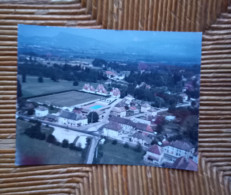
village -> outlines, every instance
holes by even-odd
[[[148,101],[138,100],[129,94],[121,99],[121,91],[117,88],[112,88],[107,90],[106,84],[115,81],[124,82],[125,75],[112,70],[106,70],[107,81],[94,87],[91,83],[84,83],[83,87],[79,90],[74,90],[30,98],[27,99],[23,107],[17,112],[17,117],[27,120],[38,120],[43,124],[53,128],[52,135],[59,144],[65,143],[69,145],[81,148],[82,150],[87,149],[86,159],[85,163],[92,164],[96,158],[101,158],[97,153],[97,147],[104,144],[105,140],[110,140],[115,143],[123,144],[126,147],[131,147],[144,152],[141,164],[192,170],[197,170],[197,148],[189,141],[184,139],[176,140],[182,133],[180,131],[179,122],[181,118],[169,112],[169,108],[163,107],[162,108],[154,107]],[[186,85],[180,94],[182,102],[175,105],[175,108],[189,108],[198,107],[199,103],[197,99],[189,98],[185,91],[188,86]],[[144,82],[136,86],[136,88],[143,87],[152,88]],[[66,105],[63,100],[71,103]],[[32,110],[32,114],[27,114]]]

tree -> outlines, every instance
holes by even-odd
[[[117,140],[113,140],[112,143],[114,145],[116,145],[117,144]]]
[[[56,139],[51,133],[49,136],[48,134],[47,141],[48,143],[52,143],[55,144],[56,143]]]
[[[135,151],[140,152],[142,151],[142,147],[140,143],[138,143],[135,149]]]
[[[158,124],[156,128],[156,132],[160,134],[163,130],[163,126],[160,124]]]
[[[79,85],[78,81],[74,81],[73,84],[73,86],[78,86]]]
[[[68,140],[64,139],[62,143],[62,147],[67,148],[69,145]]]
[[[128,143],[125,143],[124,146],[125,148],[129,148],[129,147]]]
[[[22,96],[21,84],[19,80],[17,80],[17,95],[18,99],[19,97],[23,97]]]
[[[169,105],[170,105],[168,110],[169,112],[173,112],[175,110],[177,102],[177,99],[175,97],[171,97],[169,101]]]
[[[41,77],[38,77],[38,81],[39,83],[43,83],[44,82],[43,77],[39,76]]]
[[[88,119],[88,123],[94,123],[98,122],[99,118],[99,116],[97,112],[90,112],[87,117]]]
[[[26,81],[26,76],[25,72],[22,76],[22,82],[25,83]]]
[[[32,114],[33,116],[35,112],[36,111],[32,108],[28,110],[27,113],[27,114],[31,116]]]
[[[103,67],[102,66],[107,64],[107,62],[105,60],[101,59],[96,59],[92,62],[93,66]]]
[[[34,138],[36,138],[42,140],[44,140],[46,136],[45,135],[45,134],[41,132],[41,122],[37,121],[35,121],[35,125],[25,130],[25,135],[26,133],[29,137]]]
[[[58,81],[57,75],[56,77],[54,73],[51,77],[51,80],[55,82],[59,82]]]

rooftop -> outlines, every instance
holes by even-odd
[[[175,141],[168,143],[170,144],[165,144],[165,146],[172,146],[172,147],[187,151],[190,151],[193,147],[193,145],[187,142],[177,140]]]
[[[150,147],[148,151],[155,154],[160,155],[161,154],[161,150],[160,146],[156,145],[154,145]]]
[[[128,119],[123,118],[114,116],[112,116],[112,118],[111,116],[109,120],[115,122],[127,125],[132,126],[136,125],[135,124],[135,123]]]
[[[122,128],[120,124],[115,122],[110,122],[104,126],[105,128],[110,129],[117,131],[120,131]]]
[[[173,168],[182,169],[191,170],[196,171],[197,169],[197,164],[191,159],[190,158],[187,162],[187,159],[185,157],[181,157],[177,159],[176,160],[173,164],[172,166]]]
[[[83,116],[80,114],[79,114],[72,112],[66,111],[62,111],[60,115],[60,117],[73,120],[78,120],[83,119]]]

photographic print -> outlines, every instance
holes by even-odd
[[[198,133],[200,82],[201,47],[202,33],[182,32],[125,31],[113,30],[83,29],[63,27],[52,27],[28,25],[18,25],[18,64],[17,87],[16,136],[16,165],[69,164],[109,164],[142,165],[197,171],[198,157]]]

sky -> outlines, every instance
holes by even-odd
[[[201,47],[202,33],[198,32],[167,32],[145,31],[125,31],[113,30],[91,29],[84,29],[69,27],[50,27],[46,26],[24,25],[18,25],[18,36],[22,35],[25,37],[38,36],[43,37],[47,37],[51,38],[63,33],[66,33],[78,36],[94,39],[111,45],[116,48],[120,49],[129,48],[129,50],[139,51],[142,56],[142,54],[158,55],[162,57],[164,61],[165,60],[169,61],[175,58],[180,58],[200,64],[201,56]],[[70,44],[70,49],[72,46]]]

